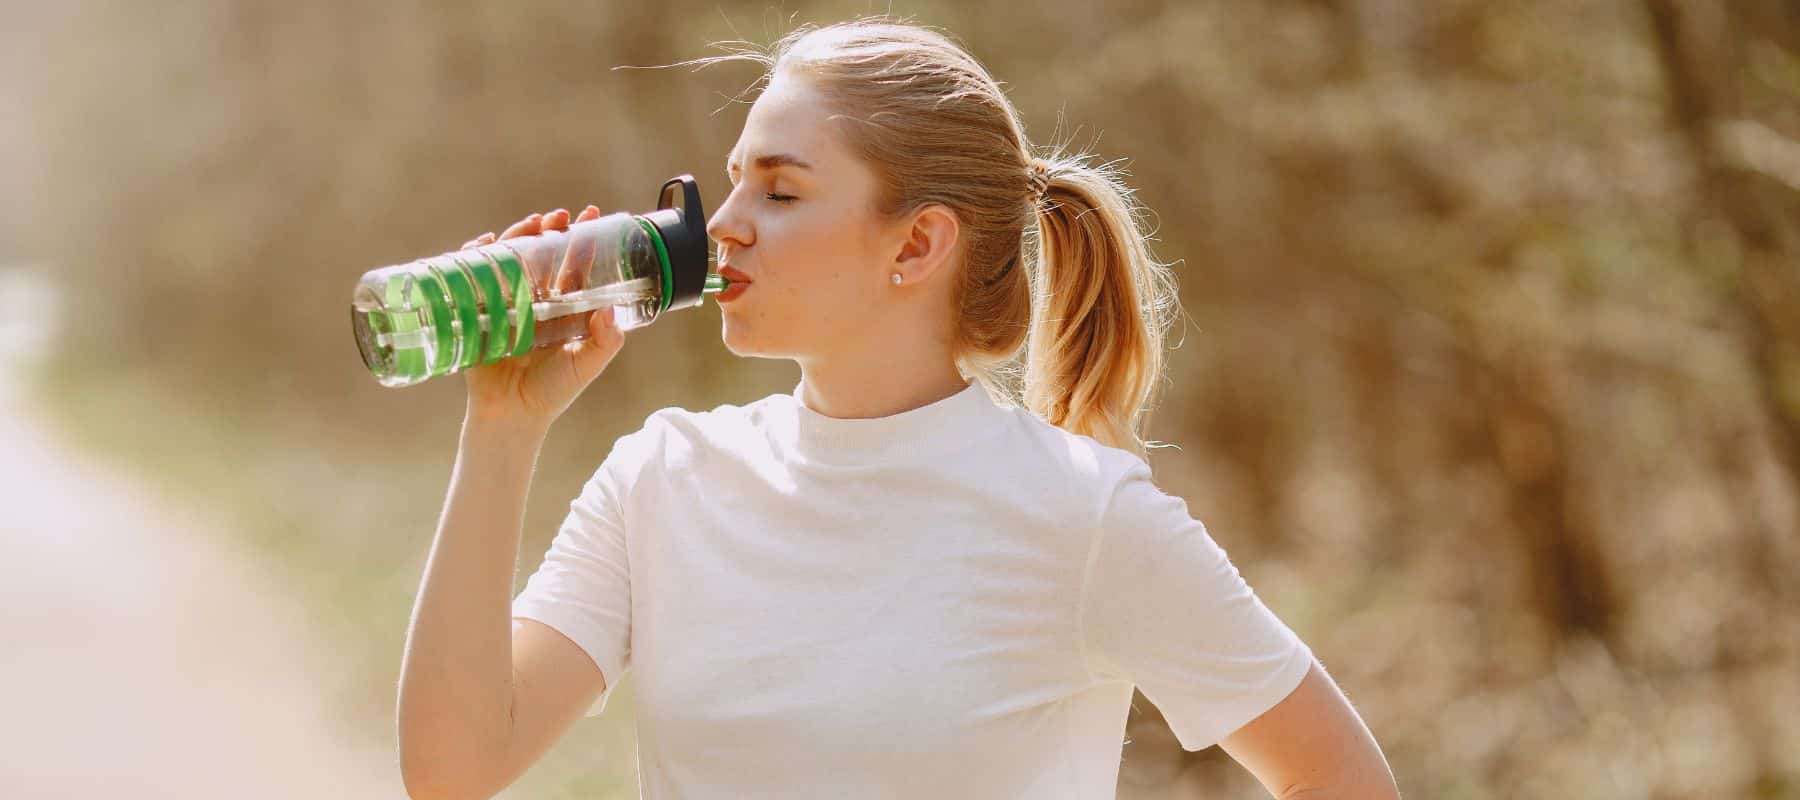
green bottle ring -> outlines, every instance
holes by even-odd
[[[493,321],[488,309],[501,302],[492,298],[502,297],[499,280],[490,261],[485,254],[477,250],[463,250],[452,255],[469,277],[477,292],[477,328],[479,336],[474,342],[473,364],[487,363],[505,355],[495,353],[495,341],[504,346],[509,333],[505,325],[506,321],[503,314],[499,328],[492,327]],[[490,326],[484,329],[479,326],[484,319]]]
[[[633,217],[647,233],[653,243],[659,259],[661,270],[661,302],[658,310],[658,314],[668,310],[672,303],[673,283],[672,266],[662,238],[656,226],[643,216]]]
[[[483,316],[489,325],[484,335],[480,363],[488,363],[506,357],[510,332],[505,310],[509,304],[509,296],[503,292],[492,256],[484,249],[478,248],[473,251],[461,251],[468,260],[467,265],[483,295]]]
[[[478,364],[483,340],[479,322],[479,308],[472,280],[461,261],[452,254],[434,258],[428,262],[448,290],[456,311],[461,330],[456,349],[456,369],[461,370]]]
[[[418,329],[419,325],[417,312],[410,307],[410,293],[413,277],[409,272],[397,271],[389,276],[385,289],[386,310],[392,333],[396,334],[410,332]],[[426,367],[422,351],[417,348],[393,347],[395,375],[410,378],[419,378],[426,376]]]
[[[498,267],[503,278],[511,288],[512,308],[517,319],[512,323],[513,335],[509,352],[503,352],[502,357],[524,355],[532,349],[535,338],[535,321],[532,306],[535,299],[535,292],[517,255],[510,248],[497,244],[488,246],[493,250],[484,250]]]
[[[430,313],[429,325],[436,343],[436,348],[429,367],[429,375],[436,376],[447,374],[452,369],[455,346],[455,333],[450,323],[451,311],[447,298],[447,290],[431,268],[428,262],[415,262],[411,267],[414,276],[413,291]]]
[[[538,298],[529,281],[522,276],[527,273],[518,263],[517,257],[500,260],[500,268],[513,283],[513,312],[517,312],[517,324],[513,324],[513,355],[526,355],[538,341],[538,314],[531,309],[531,304]]]

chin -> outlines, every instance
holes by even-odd
[[[728,316],[722,323],[721,340],[727,350],[738,357],[781,359],[793,357],[791,348],[786,346],[780,341],[771,342],[766,335],[767,331],[759,331],[746,324],[740,319],[734,319]]]
[[[759,355],[743,328],[742,324],[734,325],[728,318],[722,322],[721,339],[726,349],[734,355],[741,357],[751,357]]]

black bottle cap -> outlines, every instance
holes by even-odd
[[[665,182],[661,188],[656,210],[643,216],[656,227],[662,238],[670,261],[672,280],[671,302],[664,311],[701,305],[709,262],[706,219],[696,180],[691,174],[683,174]],[[680,205],[676,205],[678,192]]]

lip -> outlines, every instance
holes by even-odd
[[[720,266],[718,274],[730,281],[730,285],[724,290],[714,295],[715,302],[722,305],[731,303],[748,290],[753,282],[748,276],[735,268],[726,264]]]

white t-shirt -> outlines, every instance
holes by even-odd
[[[1289,695],[1314,662],[1310,649],[1260,601],[1184,501],[1159,491],[1139,456],[1054,427],[1028,411],[993,401],[978,382],[952,397],[889,417],[833,419],[804,406],[796,391],[698,413],[670,407],[651,414],[642,429],[621,438],[580,493],[542,562],[513,604],[513,614],[560,630],[595,660],[608,687],[587,713],[597,715],[628,673],[637,675],[634,693],[640,792],[644,798],[1114,798],[1132,686],[1157,704],[1186,750],[1207,748]]]

